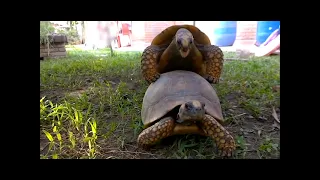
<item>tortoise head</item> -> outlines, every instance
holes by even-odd
[[[190,101],[183,104],[180,107],[177,117],[179,121],[179,122],[190,121],[198,121],[203,119],[205,114],[205,104],[195,100],[194,101]]]
[[[184,28],[180,28],[176,33],[175,38],[176,44],[179,51],[180,55],[184,58],[188,56],[194,40],[192,33],[188,30]]]

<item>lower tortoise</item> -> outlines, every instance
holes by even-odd
[[[175,25],[169,27],[164,30],[153,39],[150,46],[146,47],[142,54],[141,65],[143,77],[149,83],[155,82],[160,76],[163,73],[175,70],[186,70],[194,72],[202,76],[211,83],[218,83],[222,72],[224,57],[223,53],[219,47],[211,44],[210,40],[206,34],[201,31],[196,27],[192,25]]]
[[[223,156],[231,156],[236,147],[234,139],[230,133],[220,124],[224,120],[219,99],[214,89],[206,80],[196,73],[189,71],[176,70],[165,73],[164,72],[157,81],[149,86],[144,96],[141,115],[142,117],[142,121],[146,128],[139,135],[137,140],[139,146],[147,149],[164,138],[175,135],[182,134],[196,134],[212,137]]]

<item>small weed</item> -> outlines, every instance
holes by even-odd
[[[245,158],[247,149],[248,149],[247,146],[246,142],[243,136],[237,136],[236,135],[235,140],[237,147],[235,154],[236,157],[239,158],[243,159]]]
[[[97,125],[96,121],[93,117],[89,117],[91,104],[89,105],[86,114],[78,109],[76,109],[73,105],[66,101],[61,104],[54,104],[49,100],[44,101],[45,97],[40,100],[40,127],[45,135],[48,141],[49,145],[48,151],[44,154],[42,154],[42,158],[48,157],[48,153],[54,159],[60,156],[65,156],[68,152],[77,148],[77,142],[81,143],[79,146],[82,148],[86,146],[82,143],[87,143],[88,149],[88,158],[94,158],[96,150],[97,130]]]
[[[274,154],[278,155],[280,148],[278,143],[274,143],[270,137],[266,137],[264,141],[260,145],[258,150],[262,158],[264,158],[270,156],[270,154]]]

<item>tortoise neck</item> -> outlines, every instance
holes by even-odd
[[[170,49],[172,54],[176,55],[180,55],[179,50],[177,46],[175,38],[174,37],[168,47],[168,49]]]

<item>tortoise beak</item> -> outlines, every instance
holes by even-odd
[[[189,49],[182,48],[181,50],[180,48],[180,53],[182,57],[183,58],[187,57],[190,51]]]

